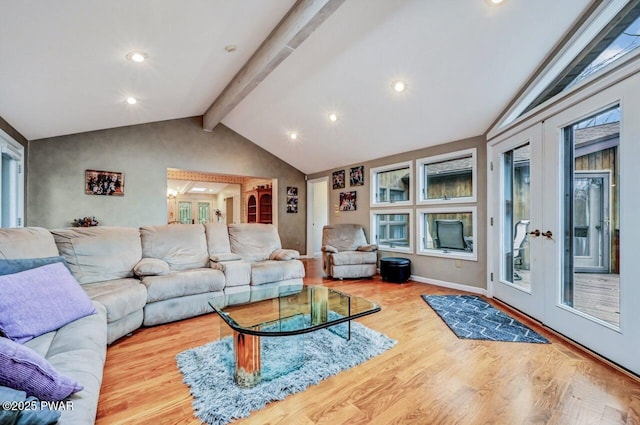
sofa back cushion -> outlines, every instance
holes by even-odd
[[[209,255],[207,249],[207,243],[205,233],[204,226],[200,224],[173,224],[161,226],[147,226],[140,228],[140,233],[142,240],[142,256],[146,258],[158,258],[163,260],[168,263],[171,270],[176,271],[205,267],[209,267]]]
[[[46,229],[37,227],[29,227],[25,228],[0,229],[0,258],[10,259],[54,257],[59,255],[54,239],[50,232]]]
[[[271,253],[276,250],[281,249],[281,243],[279,235],[275,226],[271,224],[232,224],[228,225],[229,236],[231,248],[231,252],[240,255],[246,261],[261,261],[268,260]]]
[[[334,247],[339,251],[355,251],[358,246],[367,245],[367,242],[364,230],[362,226],[358,224],[336,224],[332,225],[328,225],[323,227],[322,245],[329,245]]]
[[[139,229],[135,228],[119,227],[79,227],[73,228],[51,230],[61,255],[65,258],[72,273],[81,284],[91,283],[123,278],[132,277],[134,267],[142,257]]]
[[[204,225],[206,236],[209,255],[231,253],[228,229],[226,223],[207,223]]]

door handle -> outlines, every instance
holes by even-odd
[[[553,235],[551,231],[549,230],[541,234],[541,235],[546,237],[547,238],[552,240],[553,239],[552,237]]]
[[[537,229],[533,231],[528,234],[531,235],[535,237],[537,237],[541,235],[541,234],[540,230]]]

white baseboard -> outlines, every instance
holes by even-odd
[[[411,274],[410,279],[419,282],[447,288],[454,289],[477,294],[487,296],[487,291],[486,289],[455,283],[417,276]]]

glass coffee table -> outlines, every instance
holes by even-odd
[[[213,299],[208,302],[221,318],[221,338],[232,334],[235,363],[234,378],[237,385],[243,387],[253,387],[263,379],[272,379],[300,367],[304,361],[304,334],[327,328],[334,333],[348,340],[351,334],[350,321],[380,311],[380,306],[366,299],[350,295],[322,286],[293,285],[267,288],[252,287],[249,301],[246,294],[225,294],[225,300]],[[286,359],[270,359],[268,355],[264,355],[261,338],[289,337],[289,340],[279,340],[279,344],[286,341]],[[271,366],[270,362],[279,363]]]

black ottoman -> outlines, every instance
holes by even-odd
[[[410,260],[406,258],[392,257],[385,257],[380,259],[380,273],[383,281],[387,281],[395,283],[404,283],[410,278]]]

